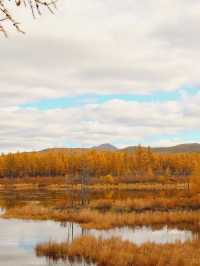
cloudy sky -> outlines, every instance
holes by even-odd
[[[59,0],[58,9],[55,16],[45,12],[41,18],[33,20],[29,11],[21,10],[13,11],[17,20],[21,21],[26,33],[25,37],[10,30],[9,39],[0,36],[0,152],[23,150],[36,150],[54,146],[84,147],[109,142],[120,147],[128,145],[142,144],[155,146],[164,145],[171,145],[184,142],[200,142],[200,48],[200,2],[195,0],[114,0]]]

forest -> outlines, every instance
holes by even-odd
[[[174,178],[178,180],[181,178],[186,178],[192,174],[195,170],[200,167],[200,154],[196,153],[160,153],[152,152],[151,148],[144,148],[139,146],[136,151],[103,151],[88,149],[83,150],[79,149],[61,149],[49,150],[38,152],[28,152],[18,153],[2,154],[0,157],[0,177],[16,178],[17,177],[40,177],[44,176],[48,177],[65,176],[77,177],[84,174],[88,177],[103,177],[107,176],[118,177],[124,177],[135,180],[142,180],[147,179],[147,181],[159,178]]]

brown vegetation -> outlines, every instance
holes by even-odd
[[[36,189],[43,189],[41,188],[48,189],[57,189],[55,190],[66,188],[67,186],[66,178],[62,177],[63,176],[53,177],[47,177],[43,176],[45,177],[26,177],[20,178],[18,177],[14,179],[12,178],[0,178],[0,190],[8,190],[13,189],[17,190]]]
[[[199,195],[181,196],[176,195],[176,196],[167,197],[161,196],[145,196],[141,198],[128,198],[124,200],[103,199],[95,200],[91,201],[91,202],[88,207],[92,209],[94,209],[102,211],[109,211],[109,210],[117,212],[145,211],[148,210],[152,211],[161,210],[159,211],[180,210],[187,210],[185,209],[191,210],[200,209],[200,197]]]
[[[190,242],[182,243],[158,245],[150,243],[145,244],[141,246],[137,246],[127,241],[123,241],[117,238],[112,238],[108,240],[96,239],[90,236],[85,236],[74,240],[71,244],[63,243],[58,244],[54,243],[41,244],[36,247],[36,252],[38,256],[45,256],[55,260],[68,258],[71,260],[84,258],[87,262],[96,262],[98,266],[167,266],[196,266],[200,265],[200,241],[194,240]]]
[[[152,182],[146,183],[124,183],[118,182],[112,183],[106,183],[101,180],[97,178],[93,178],[86,184],[81,185],[81,180],[74,180],[70,178],[62,176],[56,176],[52,177],[50,176],[46,177],[46,176],[41,177],[28,177],[4,178],[0,178],[0,190],[6,190],[13,189],[17,190],[34,189],[38,189],[55,190],[59,190],[68,189],[76,191],[81,190],[84,186],[84,189],[95,191],[99,191],[104,190],[104,191],[113,190],[111,191],[117,190],[124,191],[122,190],[137,191],[174,191],[172,190],[181,191],[187,191],[188,184],[183,182],[163,183],[165,184],[159,183],[150,183]]]
[[[193,193],[199,193],[200,191],[200,165],[196,164],[191,177],[191,182],[190,186],[191,186],[190,188]]]
[[[3,217],[6,218],[18,218],[22,219],[43,220],[53,220],[58,221],[65,222],[69,221],[81,224],[82,227],[86,228],[107,229],[115,227],[132,226],[137,226],[150,225],[157,226],[166,224],[170,226],[180,225],[189,225],[199,230],[200,224],[200,211],[170,211],[162,212],[156,211],[154,212],[150,211],[139,213],[134,212],[128,213],[120,213],[108,212],[102,213],[97,211],[93,211],[88,209],[83,209],[78,211],[72,210],[68,210],[64,211],[42,207],[36,204],[32,204],[19,208],[8,209]]]

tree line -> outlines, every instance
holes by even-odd
[[[109,175],[119,177],[141,178],[152,179],[158,177],[186,177],[191,175],[198,165],[200,168],[200,154],[196,153],[180,153],[176,154],[170,153],[155,153],[149,148],[138,147],[136,151],[109,151],[87,150],[52,150],[40,152],[2,154],[0,157],[0,178],[7,177],[11,178],[24,177],[38,177],[47,176],[51,177],[58,176],[70,176],[72,177],[79,176],[84,173],[89,177],[101,177]]]

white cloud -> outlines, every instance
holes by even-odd
[[[156,90],[174,90],[187,84],[194,84],[199,85],[200,54],[199,49],[199,31],[200,3],[196,1],[172,0],[113,1],[81,0],[60,0],[55,17],[47,14],[35,21],[22,11],[16,14],[22,21],[27,32],[26,36],[17,35],[12,32],[9,40],[1,39],[0,60],[0,97],[5,100],[7,104],[18,104],[23,102],[52,97],[62,97],[63,95],[82,94],[90,92],[95,93],[149,93]]]
[[[8,109],[1,109],[0,116],[0,142],[2,151],[32,149],[40,149],[48,147],[69,145],[75,143],[83,147],[98,144],[104,142],[110,142],[122,145],[143,143],[147,144],[147,141],[152,138],[161,138],[160,143],[163,143],[167,135],[171,142],[177,142],[177,138],[173,137],[173,135],[181,134],[188,131],[193,130],[199,133],[200,129],[199,117],[200,115],[199,102],[194,100],[192,96],[185,96],[181,100],[176,102],[156,103],[146,103],[128,102],[120,100],[114,100],[101,104],[88,104],[78,107],[58,109],[46,110],[12,108]],[[200,96],[198,93],[197,100]]]
[[[178,133],[189,130],[199,131],[199,107],[200,95],[190,97],[186,95],[178,102],[155,103],[157,104],[117,101],[111,101],[104,104],[88,105],[73,108],[44,111],[36,110],[26,110],[15,107],[28,102],[89,93],[100,94],[139,93],[150,93],[154,91],[173,91],[189,84],[199,86],[200,53],[198,48],[200,40],[199,35],[200,2],[193,0],[143,0],[139,1],[133,0],[105,0],[101,1],[93,0],[60,0],[55,17],[47,13],[35,21],[23,11],[16,14],[23,24],[27,32],[25,37],[11,31],[10,38],[6,40],[2,37],[0,45],[0,138],[1,150],[18,149],[27,149],[61,145],[72,142],[87,145],[111,141],[117,143],[139,143],[152,136]]]

